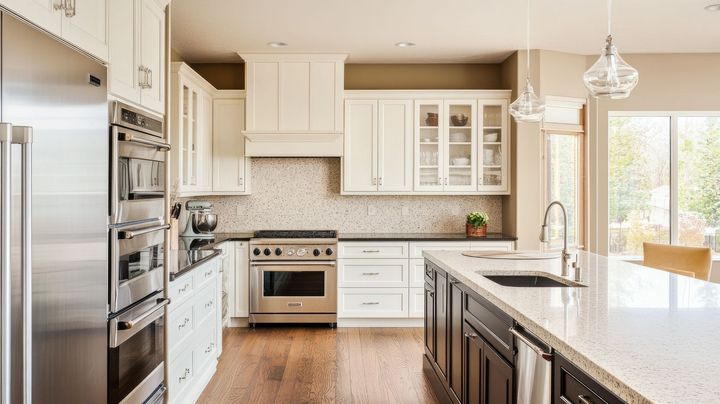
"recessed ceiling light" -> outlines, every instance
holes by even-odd
[[[287,47],[288,45],[287,43],[279,41],[273,41],[267,43],[268,46],[276,48]]]
[[[399,42],[395,43],[396,48],[397,47],[404,48],[412,47],[416,45],[415,43],[406,41],[402,41],[404,42]]]
[[[712,4],[705,7],[703,8],[707,11],[720,11],[720,4]]]

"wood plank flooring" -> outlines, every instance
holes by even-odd
[[[253,329],[241,328],[226,329],[223,342],[223,353],[219,362],[217,372],[199,399],[199,403],[379,403],[438,403],[422,370],[423,338],[420,328],[282,328],[274,327]]]

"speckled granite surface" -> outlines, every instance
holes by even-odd
[[[516,241],[518,237],[500,233],[490,233],[485,237],[469,237],[464,233],[340,233],[337,240],[344,241],[482,241]]]
[[[559,259],[540,261],[497,260],[467,257],[458,252],[436,251],[424,253],[427,258],[516,319],[525,328],[542,339],[617,395],[631,403],[702,403],[719,402],[720,372],[720,285],[668,273],[583,252],[578,255],[584,272],[583,281],[587,288],[532,288],[500,286],[476,272],[511,273],[540,271],[560,275]]]

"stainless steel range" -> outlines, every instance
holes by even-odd
[[[335,326],[337,321],[337,275],[336,271],[337,243],[337,233],[333,231],[257,231],[250,243],[250,316],[249,320],[252,325],[259,323],[327,323],[331,326]]]

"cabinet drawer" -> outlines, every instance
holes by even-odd
[[[168,321],[169,326],[168,333],[169,349],[172,358],[173,351],[191,336],[195,327],[194,305],[192,301],[188,301],[180,307],[170,313]]]
[[[409,313],[408,306],[408,288],[338,288],[338,318],[407,318]]]
[[[216,288],[214,284],[210,284],[196,294],[194,303],[195,307],[195,314],[198,324],[204,321],[206,317],[215,314],[217,305],[217,301]]]
[[[420,318],[424,317],[425,290],[424,287],[416,288],[411,287],[409,290],[409,318]]]
[[[217,258],[197,268],[193,271],[194,280],[196,289],[201,289],[208,283],[213,280],[216,274],[217,270],[218,262]]]
[[[592,378],[588,375],[576,367],[561,355],[556,352],[554,363],[554,393],[553,402],[558,404],[577,403],[613,404],[624,403],[624,401],[607,390]]]
[[[169,286],[169,297],[171,301],[170,312],[174,308],[178,307],[192,295],[194,290],[194,278],[192,273],[180,277],[171,282]]]
[[[338,261],[338,287],[408,287],[408,260],[404,259],[386,259],[382,260],[374,259],[344,259]]]
[[[193,350],[189,349],[184,351],[173,360],[170,364],[168,372],[169,374],[169,394],[171,399],[170,402],[179,401],[178,399],[186,389],[186,388],[192,384],[193,372]]]
[[[202,327],[196,332],[197,338],[195,345],[194,352],[196,374],[201,374],[208,364],[217,357],[216,352],[217,349],[215,339],[215,330],[213,321],[209,321],[207,325]]]
[[[464,309],[465,317],[466,321],[479,331],[488,342],[507,360],[513,362],[514,339],[509,330],[512,325],[512,318],[493,305],[485,299],[468,290],[465,290]]]
[[[410,252],[410,258],[423,258],[423,251],[436,251],[440,250],[451,251],[465,251],[470,250],[471,246],[470,241],[465,241],[463,242],[411,242],[409,246]]]
[[[474,241],[470,243],[470,250],[475,251],[510,251],[514,250],[514,242],[510,241]]]
[[[344,242],[339,244],[339,258],[399,258],[408,258],[408,242]]]

